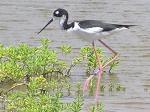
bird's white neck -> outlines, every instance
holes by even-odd
[[[59,23],[61,28],[64,29],[64,25],[67,24],[67,20],[68,20],[66,16],[64,15],[60,18],[60,22]]]

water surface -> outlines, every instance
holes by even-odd
[[[28,43],[32,45],[39,45],[39,37],[46,37],[54,41],[52,45],[53,47],[57,47],[64,43],[68,43],[74,48],[73,52],[76,53],[80,47],[89,44],[89,43],[81,39],[76,37],[76,35],[70,34],[66,32],[59,29],[58,22],[55,22],[44,31],[38,37],[36,34],[46,23],[49,19],[52,14],[53,10],[60,8],[66,8],[69,12],[70,21],[88,19],[95,19],[102,20],[107,22],[123,24],[134,24],[138,26],[111,36],[107,38],[102,39],[107,43],[120,54],[120,64],[118,68],[114,72],[114,76],[116,80],[126,87],[125,93],[117,93],[113,95],[107,94],[103,96],[100,96],[100,98],[104,103],[106,112],[150,112],[150,35],[150,1],[148,0],[110,0],[88,0],[84,1],[78,0],[73,1],[73,0],[15,0],[1,0],[0,5],[0,42],[7,46],[7,45],[14,44],[14,45],[23,42]],[[74,82],[79,81],[83,81],[86,77],[83,71],[79,69],[72,71],[73,75]],[[86,98],[87,102],[88,102],[84,108],[83,112],[86,112],[86,106],[90,105],[90,102],[93,102],[93,98]]]

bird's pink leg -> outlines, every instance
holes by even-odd
[[[102,76],[102,70],[103,72],[102,67],[102,63],[101,65],[99,54],[97,54],[97,52],[95,48],[94,41],[93,42],[93,46],[94,52],[96,56],[96,58],[98,65],[99,70],[98,73],[98,78],[96,86],[95,99],[98,104],[98,98],[99,90],[100,86],[99,88],[100,85],[100,81]]]
[[[104,68],[114,61],[118,56],[118,53],[111,48],[105,43],[101,40],[99,38],[99,42],[105,46],[105,47],[111,51],[113,55],[111,59],[111,60],[108,61],[101,67]]]
[[[90,77],[88,77],[84,83],[83,88],[83,93],[87,90],[89,85],[89,81],[93,78],[94,75],[90,75]]]
[[[118,56],[117,52],[116,52],[112,49],[106,44],[101,40],[99,38],[99,42],[100,42],[113,53],[112,59],[107,62],[103,65],[102,64],[100,61],[100,59],[99,54],[97,54],[94,43],[94,40],[92,44],[93,44],[94,54],[95,52],[97,63],[98,63],[98,67],[99,69],[97,73],[98,74],[98,78],[96,86],[95,99],[98,104],[98,98],[99,90],[100,86],[99,88],[101,77],[102,79],[102,73],[104,68],[114,61]],[[89,83],[89,82],[93,77],[95,75],[91,75],[85,82],[83,88],[83,93],[86,89],[87,90]]]
[[[98,101],[99,87],[102,73],[102,64],[100,63],[100,59],[98,54],[97,53],[95,47],[94,42],[93,40],[93,44],[92,42],[94,53],[95,53],[97,62],[98,62],[99,68],[98,72],[95,74],[98,74],[98,78],[96,86],[95,99],[97,103]],[[86,80],[84,83],[83,90],[84,93],[88,88],[89,82],[93,77],[95,75],[89,75],[91,76],[87,79]]]
[[[106,44],[101,40],[99,38],[99,42],[101,43],[113,53],[112,59],[107,62],[103,65],[101,63],[99,57],[99,55],[98,55],[94,46],[94,41],[93,43],[93,47],[96,57],[99,67],[98,76],[97,85],[96,89],[95,98],[98,104],[98,100],[99,88],[100,82],[102,75],[103,69],[115,60],[118,56],[117,52],[116,52],[112,49]]]
[[[98,101],[99,90],[100,86],[99,88],[100,85],[100,81],[102,76],[102,67],[99,67],[100,71],[99,69],[98,76],[98,78],[96,86],[95,99],[97,103]]]

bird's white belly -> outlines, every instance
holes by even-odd
[[[91,28],[87,28],[85,29],[81,28],[78,30],[86,33],[94,34],[99,33],[104,29],[99,27],[98,27],[95,27]]]
[[[73,32],[69,32],[71,33],[80,39],[84,41],[90,42],[90,44],[93,40],[97,40],[105,37],[106,36],[108,35],[99,34],[101,33],[98,34],[88,33],[80,31],[71,31]]]

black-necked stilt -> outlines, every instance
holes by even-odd
[[[69,15],[68,17],[68,12],[64,9],[59,8],[53,12],[53,17],[61,18],[60,19],[60,25],[63,30],[70,31],[75,31],[82,32],[90,34],[103,35],[107,35],[112,33],[116,31],[121,31],[119,30],[127,29],[132,26],[136,26],[134,25],[127,25],[113,24],[105,23],[101,21],[97,20],[90,20],[76,21],[69,24],[68,25],[68,21]],[[93,47],[97,60],[98,60],[99,68],[100,70],[96,73],[100,74],[98,76],[97,92],[96,97],[97,97],[99,87],[100,77],[101,79],[102,69],[104,68],[116,59],[118,55],[117,54],[117,53],[101,40],[99,38],[95,38],[99,40],[99,42],[100,42],[113,53],[112,59],[108,61],[108,62],[103,65],[99,62],[99,58],[98,54],[97,54],[94,46],[94,42],[95,36],[91,36],[93,37],[86,37],[91,39],[93,43]],[[54,19],[55,18],[51,18],[51,19],[38,33],[38,34],[44,30]],[[89,80],[94,76],[92,75],[86,80],[84,88],[86,89],[88,85]],[[84,37],[85,39],[87,38],[85,37]]]
[[[76,21],[69,24],[68,25],[68,21],[69,15],[68,17],[68,12],[64,9],[58,8],[60,9],[55,10],[53,13],[53,17],[61,18],[60,19],[60,25],[63,30],[72,31],[79,31],[91,34],[95,34],[99,35],[100,34],[105,35],[113,33],[111,32],[119,31],[125,29],[127,29],[132,26],[136,26],[134,25],[127,25],[113,24],[105,23],[101,21],[97,20],[90,20]],[[44,30],[54,19],[55,18],[51,18],[51,19],[38,33],[38,34]]]

